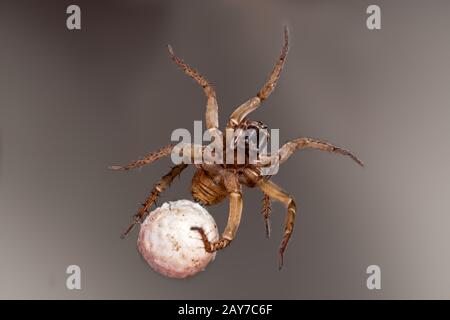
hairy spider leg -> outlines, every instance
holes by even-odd
[[[271,206],[271,201],[269,196],[265,194],[264,193],[263,204],[263,212],[262,210],[265,225],[266,235],[267,238],[270,238],[271,230],[270,222]]]
[[[135,214],[135,218],[133,222],[129,226],[122,235],[122,237],[126,236],[133,228],[137,224],[141,223],[145,215],[148,214],[151,207],[155,202],[159,195],[167,189],[170,185],[176,176],[180,175],[181,173],[188,165],[183,163],[175,166],[171,168],[170,172],[161,178],[155,185],[153,189],[150,194],[142,205],[139,209],[137,214]]]
[[[134,161],[127,165],[123,166],[113,165],[115,166],[110,166],[109,169],[114,170],[125,170],[125,171],[136,168],[141,167],[145,165],[150,164],[159,159],[170,155],[175,145],[171,144],[170,144],[154,152],[152,152],[147,155],[143,158],[136,161]]]
[[[288,211],[286,216],[284,234],[279,250],[279,269],[281,269],[283,265],[284,257],[284,253],[288,244],[290,238],[293,231],[296,214],[296,206],[293,198],[276,184],[269,180],[261,179],[258,183],[258,187],[262,190],[264,194],[282,203],[286,206]]]
[[[206,114],[205,115],[206,125],[207,129],[217,129],[219,125],[218,120],[218,105],[216,95],[216,93],[214,89],[205,78],[194,69],[187,64],[181,59],[176,56],[173,51],[172,46],[168,45],[169,54],[171,58],[186,74],[192,78],[202,87],[207,98]]]
[[[364,166],[363,162],[356,156],[350,151],[323,141],[317,140],[310,138],[298,138],[288,142],[281,147],[278,152],[278,157],[280,164],[286,161],[295,151],[308,148],[316,149],[320,150],[339,154],[350,157],[354,161],[361,166]]]
[[[201,237],[204,244],[205,250],[208,252],[214,252],[218,250],[222,249],[228,246],[232,241],[235,237],[240,223],[242,212],[243,205],[241,187],[235,174],[227,172],[225,176],[225,186],[229,194],[229,215],[226,227],[219,240],[214,242],[209,241],[203,228],[196,226],[191,227],[192,230],[198,231]]]
[[[251,98],[238,107],[231,115],[228,122],[227,127],[234,127],[240,124],[243,119],[250,113],[256,109],[260,106],[261,102],[268,98],[275,88],[278,80],[280,76],[282,70],[287,56],[289,45],[288,29],[285,25],[284,32],[284,44],[280,55],[267,81],[257,94],[256,96]]]

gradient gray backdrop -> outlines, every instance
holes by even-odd
[[[448,194],[450,187],[450,105],[450,1],[444,1],[146,1],[0,1],[0,298],[187,298],[450,298],[450,204]],[[281,141],[305,135],[320,138],[347,147],[359,155],[367,165],[363,170],[345,157],[314,151],[302,151],[291,157],[274,179],[296,198],[299,210],[295,231],[286,254],[286,265],[280,273],[277,268],[277,252],[282,233],[285,210],[281,204],[273,205],[273,237],[266,241],[261,213],[261,194],[256,190],[244,190],[244,216],[236,239],[201,275],[185,280],[167,279],[154,272],[144,263],[136,249],[136,230],[124,241],[118,237],[158,178],[169,170],[169,159],[130,173],[108,172],[107,165],[126,163],[168,143],[173,128],[192,128],[194,120],[202,120],[206,101],[200,88],[175,67],[168,58],[165,45],[170,42],[178,54],[204,74],[217,88],[222,125],[236,106],[257,92],[272,68],[281,48],[283,23],[289,25],[292,42],[287,62],[276,91],[252,117],[281,130]],[[158,202],[190,197],[189,189],[192,167]],[[82,269],[82,291],[70,291],[65,288],[66,266],[77,263]],[[68,31],[65,25],[67,5],[75,3],[82,7],[82,31]],[[382,10],[382,31],[370,31],[365,27],[367,5],[378,4]],[[369,291],[366,287],[366,268],[375,263],[382,269],[382,291]],[[210,208],[222,230],[227,218],[227,203]]]

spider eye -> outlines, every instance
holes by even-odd
[[[266,129],[269,127],[267,125],[260,121],[258,121],[259,128],[262,129]]]

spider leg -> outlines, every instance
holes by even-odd
[[[228,182],[229,186],[232,184],[235,186],[230,191],[228,187],[229,193],[229,215],[226,227],[219,240],[214,242],[210,242],[207,237],[204,230],[200,227],[194,226],[190,229],[197,231],[200,235],[204,244],[205,250],[208,252],[214,252],[218,250],[222,249],[228,246],[235,237],[240,223],[242,213],[242,209],[243,205],[240,185],[238,184],[236,176],[232,175],[226,177],[226,185]]]
[[[178,143],[173,149],[173,153],[181,157],[178,159],[173,159],[176,163],[199,164],[205,163],[206,164],[201,166],[207,168],[212,167],[208,164],[214,163],[214,158],[211,158],[211,155],[204,152],[207,147],[199,144]]]
[[[109,169],[119,171],[117,170],[125,171],[143,166],[149,164],[150,164],[159,159],[169,155],[173,152],[176,154],[181,155],[177,161],[180,161],[176,164],[184,163],[191,164],[196,162],[196,159],[203,159],[206,161],[212,161],[207,155],[203,153],[204,149],[204,145],[180,143],[176,145],[171,144],[162,148],[155,152],[149,153],[148,155],[141,159],[124,166],[110,166]]]
[[[263,216],[265,225],[266,233],[266,237],[269,238],[270,238],[271,228],[270,223],[271,203],[270,197],[266,194],[264,194],[263,203]]]
[[[266,83],[260,90],[255,97],[250,98],[249,100],[245,102],[241,105],[231,114],[227,127],[233,127],[238,125],[246,116],[257,108],[258,108],[262,101],[268,98],[275,88],[287,56],[289,44],[288,33],[288,29],[286,26],[284,29],[284,44],[280,55]]]
[[[278,201],[282,202],[286,206],[288,211],[286,216],[284,234],[279,250],[279,268],[281,269],[283,265],[283,260],[285,251],[293,231],[296,214],[296,206],[294,201],[292,197],[284,191],[276,184],[269,180],[261,179],[258,183],[259,188],[263,191],[264,194]]]
[[[128,170],[150,164],[155,161],[166,156],[170,155],[174,147],[174,145],[173,144],[169,144],[155,152],[152,152],[147,155],[143,158],[139,160],[133,162],[127,165],[123,166],[110,166],[109,169],[114,170]]]
[[[135,225],[141,223],[144,217],[149,211],[151,207],[155,202],[158,196],[170,186],[175,177],[180,175],[183,170],[189,165],[186,164],[180,164],[175,166],[171,169],[169,173],[162,177],[156,184],[150,194],[142,205],[139,209],[137,214],[135,214],[135,218],[133,222],[129,226],[122,235],[122,238],[128,234],[132,229]]]
[[[331,152],[343,155],[348,156],[358,164],[364,167],[364,164],[358,157],[348,150],[331,144],[326,142],[317,140],[310,138],[297,138],[286,143],[275,153],[272,155],[260,156],[257,165],[260,167],[264,167],[278,162],[278,164],[284,163],[295,151],[308,148]]]
[[[280,164],[284,162],[296,151],[302,149],[309,148],[336,153],[343,155],[348,156],[357,163],[363,167],[363,163],[361,160],[348,150],[335,146],[329,143],[309,138],[298,138],[284,144],[280,149],[278,153]]]
[[[216,97],[216,94],[214,89],[205,78],[194,69],[187,64],[181,59],[176,56],[173,51],[172,46],[168,45],[169,54],[171,58],[185,73],[196,81],[203,89],[207,98],[206,115],[205,113],[206,121],[206,125],[208,129],[214,129],[218,128],[218,105]]]

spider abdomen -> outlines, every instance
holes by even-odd
[[[211,205],[216,204],[222,201],[227,195],[226,188],[222,185],[216,184],[207,174],[204,170],[198,169],[195,173],[192,180],[192,185],[191,190],[193,198],[197,201],[202,203],[206,205]]]

